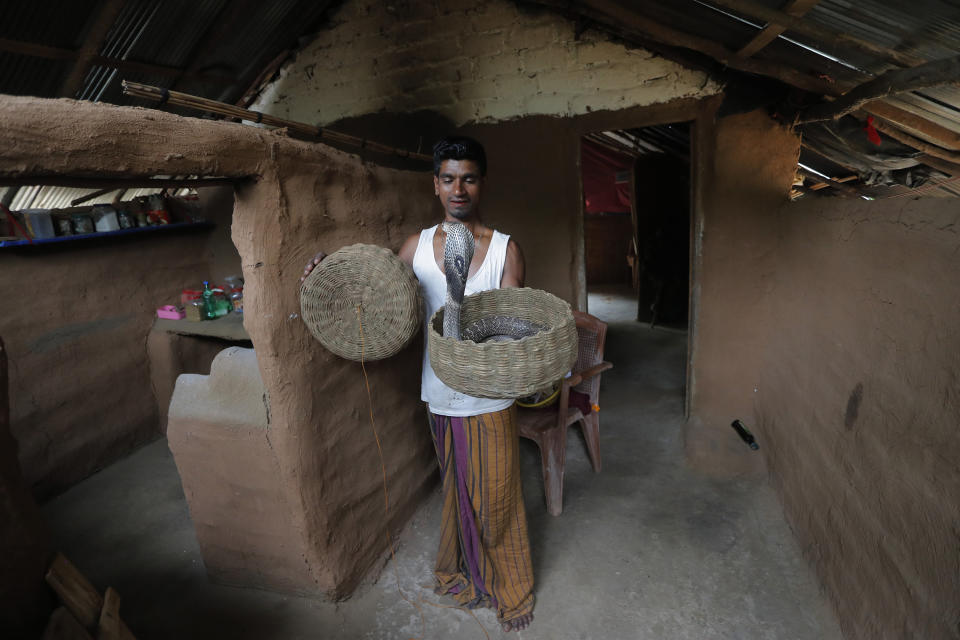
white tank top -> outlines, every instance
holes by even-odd
[[[436,414],[455,417],[471,416],[504,410],[514,404],[512,399],[502,400],[475,398],[456,391],[447,386],[436,376],[429,362],[429,355],[425,347],[423,363],[421,399],[428,404],[429,410]],[[421,232],[413,263],[414,272],[419,280],[425,304],[425,328],[433,314],[445,304],[447,285],[445,275],[435,260],[433,242],[438,226],[434,226]],[[499,288],[504,268],[509,235],[494,231],[484,260],[478,271],[467,279],[465,296],[482,291]]]

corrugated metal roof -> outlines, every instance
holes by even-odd
[[[83,98],[125,104],[146,104],[120,95],[120,78],[226,101],[234,102],[272,58],[292,46],[314,26],[334,0],[126,0],[100,48],[103,57],[162,66],[167,69],[123,71],[101,65],[90,68],[77,95]],[[806,28],[789,29],[754,55],[754,59],[833,84],[837,94],[908,61],[932,61],[960,54],[960,4],[955,0],[819,0],[801,19]],[[39,57],[0,46],[0,92],[56,97],[76,62],[69,53],[82,47],[108,0],[48,0],[44,2],[0,3],[0,37],[57,48],[68,56]],[[784,0],[708,0],[613,0],[622,8],[678,31],[720,44],[730,52],[739,51],[765,27],[764,19],[750,14],[759,8],[782,10]],[[953,131],[960,131],[960,89],[954,86],[940,86],[891,97],[887,101]],[[899,177],[895,172],[865,179],[916,184],[918,172]],[[863,137],[862,126],[848,123],[835,130]],[[552,4],[576,13],[580,4],[575,2]],[[583,4],[582,13],[596,13],[595,5]],[[852,46],[848,37],[857,38],[868,46]],[[813,158],[827,170],[833,169],[827,160]],[[190,70],[206,73],[207,77],[183,75]],[[848,166],[840,156],[833,157],[836,166]],[[935,175],[950,163],[937,162]],[[847,40],[830,36],[836,33],[846,34]],[[810,32],[827,29],[827,35]],[[642,44],[644,35],[634,32]]]
[[[301,36],[313,29],[332,0],[126,0],[108,29],[98,53],[104,58],[163,66],[172,72],[132,71],[100,64],[89,67],[75,98],[123,104],[148,104],[122,95],[120,81],[125,79],[231,102],[242,96],[261,69],[280,53],[295,46]],[[0,38],[9,41],[0,45],[0,93],[57,98],[76,63],[76,54],[85,44],[108,0],[45,0],[41,2],[0,2]],[[69,207],[71,202],[96,190],[45,186],[25,186],[17,190],[10,209]],[[161,189],[135,189],[125,192],[124,199],[156,193]],[[94,198],[85,204],[112,203],[115,192]],[[212,79],[187,75],[193,70],[218,77]],[[38,52],[31,44],[55,49]],[[2,187],[0,198],[10,190]]]

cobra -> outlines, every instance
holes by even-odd
[[[447,284],[446,299],[444,310],[443,335],[458,340],[469,340],[475,342],[491,342],[518,339],[535,334],[544,329],[542,326],[524,319],[510,316],[494,315],[482,317],[464,325],[461,321],[461,311],[471,262],[474,254],[475,244],[472,232],[460,222],[444,222],[443,227],[446,236],[444,244],[444,270]]]

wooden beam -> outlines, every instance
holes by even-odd
[[[817,41],[823,46],[831,45],[830,53],[835,54],[834,46],[847,47],[903,67],[917,66],[926,60],[895,51],[842,32],[810,23],[779,10],[769,8],[754,0],[710,0],[712,3],[748,16],[759,19],[769,24],[779,25],[790,31]]]
[[[83,626],[74,618],[66,608],[61,606],[55,610],[50,617],[41,640],[94,640]]]
[[[960,176],[960,164],[942,159],[942,158],[924,154],[916,158],[922,163],[930,167],[943,172],[949,176],[952,177]]]
[[[824,182],[841,193],[847,196],[853,196],[858,197],[862,195],[859,190],[844,183],[830,178],[825,178],[801,167],[797,167],[799,172],[806,177],[818,183]]]
[[[35,57],[50,59],[71,59],[77,57],[77,52],[73,50],[60,48],[28,42],[15,40],[7,38],[0,38],[0,51],[8,52]]]
[[[31,186],[35,185],[101,189],[107,192],[117,189],[148,188],[202,188],[216,186],[236,185],[237,178],[170,179],[152,178],[71,177],[45,176],[19,176],[17,177],[0,177],[0,186]]]
[[[100,189],[86,195],[73,199],[70,204],[71,207],[78,206],[88,201],[102,196],[115,191],[125,190],[124,188],[112,186]]]
[[[849,182],[855,180],[860,177],[856,175],[851,175],[840,178],[833,178],[832,180],[837,183],[844,183]],[[809,188],[814,191],[829,187],[832,185],[827,182],[819,182],[810,186]]]
[[[144,63],[95,55],[92,59],[92,64],[114,68],[124,71],[166,76],[171,77],[191,77],[198,78],[223,85],[233,84],[236,79],[230,75],[194,72],[174,67],[150,63]],[[0,38],[0,51],[3,51],[47,59],[64,60],[76,59],[78,55],[77,51],[4,38]]]
[[[960,153],[944,149],[932,144],[923,141],[907,133],[888,123],[874,119],[873,125],[877,130],[902,143],[926,154],[944,160],[954,163],[960,164]]]
[[[126,0],[105,0],[94,20],[68,76],[62,85],[58,94],[62,97],[75,97],[91,67],[95,64],[94,60],[100,53],[111,27],[115,24],[116,20],[124,6]]]
[[[749,73],[775,78],[785,83],[818,94],[837,95],[841,92],[836,86],[812,75],[773,62],[749,58],[743,59],[737,57],[735,52],[713,40],[683,32],[649,18],[632,9],[626,8],[611,0],[586,0],[574,3],[562,0],[534,0],[535,3],[568,13],[580,14],[618,33],[624,32],[628,35],[639,35],[672,47],[692,50],[706,55],[727,66]]]
[[[874,101],[864,105],[863,110],[893,124],[912,135],[952,151],[960,151],[960,132],[955,131],[906,110],[883,101]]]
[[[859,108],[867,103],[887,96],[954,82],[960,79],[960,55],[944,59],[930,62],[911,68],[887,71],[879,76],[854,88],[835,100],[811,106],[800,113],[799,123],[805,123],[837,119]]]
[[[755,54],[772,42],[787,29],[784,25],[773,23],[767,23],[765,27],[758,33],[742,48],[735,54],[741,58],[748,58]],[[784,13],[793,17],[800,18],[822,0],[789,0],[781,9]]]
[[[104,597],[104,603],[100,613],[98,624],[97,640],[121,640],[121,622],[119,614],[120,597],[117,591],[111,587],[107,587]]]

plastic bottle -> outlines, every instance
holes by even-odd
[[[216,304],[213,291],[210,289],[208,281],[203,281],[203,288],[202,297],[204,305],[203,306],[203,317],[207,320],[212,320],[217,318]]]

